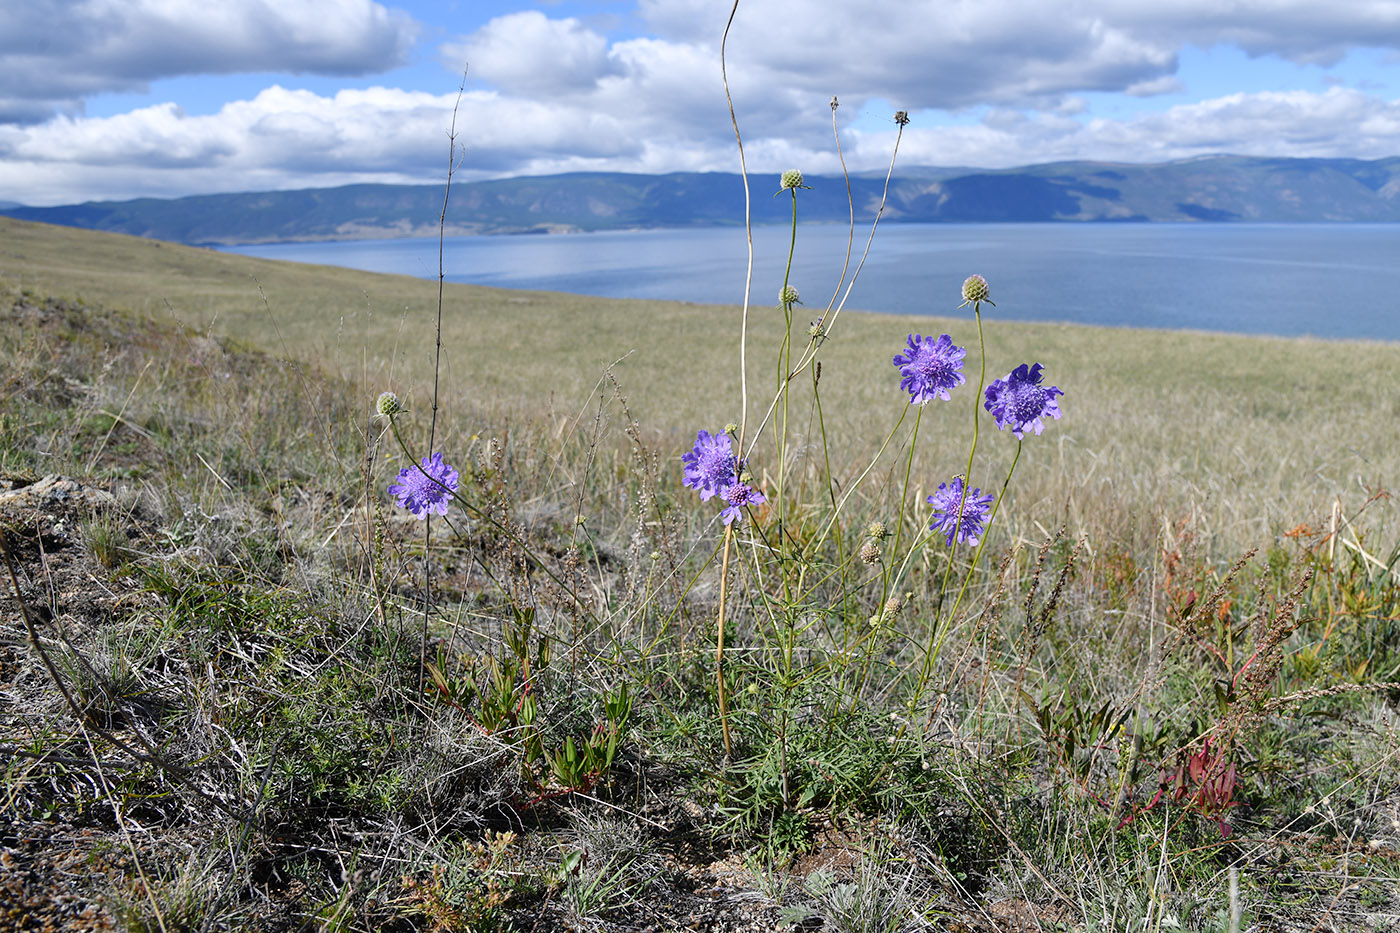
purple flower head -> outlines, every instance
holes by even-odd
[[[724,499],[730,504],[721,512],[721,517],[726,525],[736,520],[742,521],[742,509],[746,506],[758,505],[765,502],[766,498],[762,493],[747,484],[740,481],[734,481],[723,490]]]
[[[996,380],[986,388],[984,407],[995,416],[1000,429],[1010,428],[1019,440],[1027,429],[1032,429],[1038,437],[1044,430],[1043,417],[1060,418],[1061,412],[1054,398],[1064,394],[1058,387],[1042,385],[1042,364],[1036,363],[1031,366],[1022,363],[1005,378]]]
[[[733,448],[731,438],[726,434],[711,435],[706,430],[699,430],[694,448],[682,455],[681,459],[685,465],[683,485],[698,490],[703,502],[724,491],[726,486],[737,480],[739,466]]]
[[[966,350],[953,344],[951,338],[945,334],[935,339],[916,334],[908,336],[908,347],[892,360],[903,376],[900,386],[911,394],[911,404],[923,405],[937,397],[943,400],[950,400],[949,389],[957,387],[966,381],[961,371]]]
[[[400,506],[411,512],[419,519],[426,519],[430,512],[436,512],[441,515],[446,515],[451,496],[458,488],[459,474],[457,470],[443,463],[442,454],[437,453],[422,459],[420,465],[403,468],[397,476],[398,482],[388,487],[388,493],[397,497]]]
[[[977,545],[987,520],[989,508],[995,498],[991,495],[982,495],[980,488],[973,488],[967,495],[964,503],[964,485],[962,477],[955,477],[951,483],[941,483],[937,491],[926,499],[934,508],[934,519],[930,527],[930,531],[946,531],[946,544],[952,546],[955,534],[958,541]],[[960,511],[962,517],[960,524],[958,518]]]

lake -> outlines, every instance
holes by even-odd
[[[974,272],[986,276],[1000,319],[1073,322],[1098,325],[1400,341],[1400,224],[899,224],[885,223],[878,229],[869,257],[847,301],[847,309],[916,314],[949,314],[958,306],[961,280]],[[550,290],[611,297],[736,304],[742,301],[746,252],[743,229],[725,227],[546,235],[450,237],[444,243],[444,265],[448,281],[513,288]],[[225,249],[246,255],[437,278],[437,240],[416,238],[238,246]],[[802,315],[814,317],[827,306],[840,276],[849,229],[832,225],[800,225],[791,281],[802,293]],[[756,227],[752,304],[776,304],[786,257],[789,227]],[[869,231],[857,230],[851,265],[854,270]]]

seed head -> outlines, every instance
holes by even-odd
[[[884,620],[889,621],[897,618],[903,608],[904,604],[902,597],[897,594],[888,599],[883,608],[883,616]]]
[[[399,413],[406,411],[400,400],[394,392],[386,391],[378,396],[375,407],[378,415],[390,418]]]
[[[881,540],[889,536],[889,532],[886,525],[883,521],[874,520],[867,525],[866,533],[868,537],[877,540]]]
[[[779,300],[780,304],[795,304],[800,303],[800,298],[798,290],[794,287],[790,285],[785,285],[780,289],[779,296]]]
[[[968,277],[962,285],[962,296],[965,303],[978,303],[984,301],[989,301],[989,291],[988,284],[984,277],[979,274],[975,274]]]
[[[874,564],[879,561],[881,554],[878,544],[873,540],[867,540],[862,547],[860,551],[860,557],[863,562],[867,564]]]
[[[785,170],[781,175],[780,184],[781,189],[792,189],[803,187],[803,176],[800,170],[794,169]]]
[[[894,122],[901,127],[909,124],[910,120],[907,111],[900,110],[896,112],[894,116]]]

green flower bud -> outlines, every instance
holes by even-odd
[[[962,296],[965,303],[976,303],[989,300],[989,290],[987,282],[983,276],[975,274],[966,279],[962,286]]]
[[[407,410],[402,404],[395,393],[387,391],[378,396],[375,407],[378,415],[391,418],[395,415]]]

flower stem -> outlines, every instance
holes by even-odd
[[[912,462],[924,408],[920,405],[909,443],[909,448],[899,507],[895,524],[895,535],[891,553],[898,553],[902,536],[904,512],[907,500],[907,495],[912,469]],[[892,577],[886,573],[882,589],[881,606],[888,597],[891,586],[899,583],[902,578],[902,573],[897,577]]]
[[[973,400],[973,437],[970,447],[966,471],[963,478],[962,489],[957,516],[955,520],[952,539],[954,546],[958,541],[966,502],[970,491],[972,468],[979,436],[980,418],[980,406],[985,385],[986,359],[984,336],[980,314],[980,302],[974,302],[974,314],[977,325],[979,352],[979,379],[978,388]],[[935,633],[943,616],[941,610],[934,618],[932,628],[929,633],[928,648],[914,695],[920,695],[925,686],[938,651],[942,643],[942,635],[935,641]],[[948,559],[938,593],[940,604],[948,589],[954,560],[954,552],[950,546]]]
[[[739,128],[727,77],[727,41],[740,1],[734,0],[721,41],[721,77],[738,149],[745,199],[744,219],[748,253],[740,331],[739,359],[741,398],[737,449],[742,453],[747,425],[747,391],[746,356],[749,304],[753,273],[753,250],[751,198],[742,138]],[[720,715],[726,753],[727,764],[731,750],[722,668],[724,615],[722,607],[719,614],[716,674],[719,684]],[[728,583],[727,572],[733,528],[727,527],[726,531],[720,588],[720,603],[724,606]]]
[[[970,565],[957,594],[954,603],[947,616],[949,623],[940,631],[936,644],[932,645],[921,673],[916,695],[921,693],[934,664],[941,653],[942,644],[951,628],[961,602],[977,566],[988,536],[988,532],[999,510],[1022,451],[1022,441],[1018,439],[1018,446],[999,493],[985,524]],[[930,711],[930,723],[937,709],[936,704]]]
[[[717,621],[716,654],[716,676],[719,711],[726,762],[732,758],[732,745],[728,719],[727,697],[724,670],[724,643],[728,573],[733,537],[733,524],[726,525],[721,566],[721,581]]]

